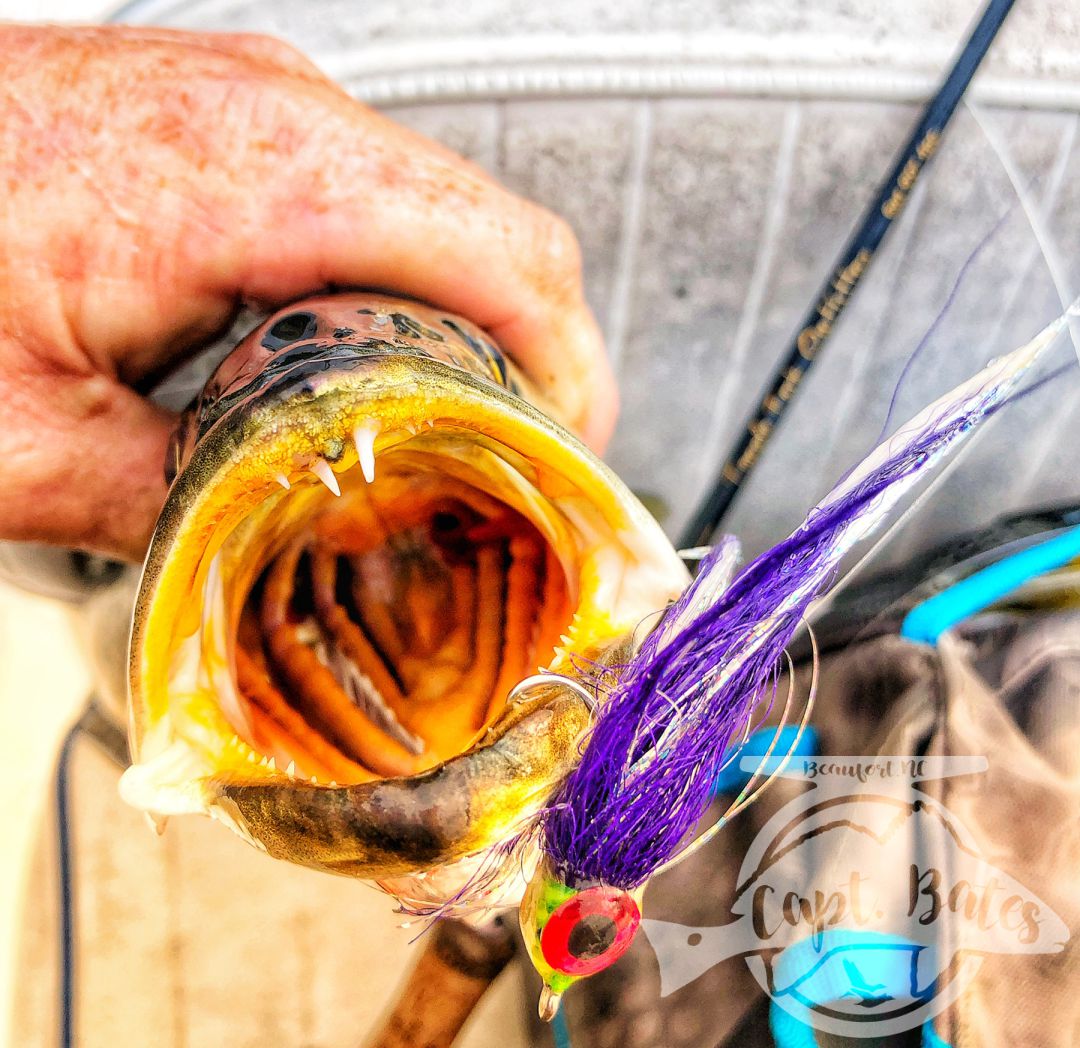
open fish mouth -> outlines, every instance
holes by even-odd
[[[188,414],[175,442],[174,481],[147,559],[135,614],[131,651],[133,765],[121,783],[125,799],[153,813],[209,812],[276,857],[359,877],[395,877],[458,861],[509,837],[575,763],[590,710],[573,691],[554,682],[508,705],[515,684],[544,668],[571,677],[629,657],[636,626],[682,590],[687,575],[657,526],[616,478],[570,434],[515,391],[539,399],[480,331],[427,307],[371,294],[316,298],[271,317],[234,350]]]

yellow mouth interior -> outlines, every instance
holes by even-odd
[[[442,426],[415,433],[382,435],[376,460],[373,436],[357,435],[360,451],[331,465],[325,457],[305,462],[267,488],[266,496],[221,545],[204,575],[202,622],[196,635],[199,693],[212,695],[257,769],[323,783],[347,785],[385,777],[417,774],[469,749],[500,716],[511,688],[525,677],[557,662],[560,646],[574,629],[583,546],[598,546],[586,521],[571,522],[530,480],[531,465],[491,438]],[[187,645],[176,651],[173,689],[182,691],[193,653]]]

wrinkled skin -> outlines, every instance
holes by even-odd
[[[0,538],[55,542],[137,559],[143,555],[166,492],[161,467],[175,419],[134,392],[227,324],[241,302],[270,307],[328,285],[388,287],[462,314],[488,330],[590,443],[602,448],[614,422],[615,392],[594,322],[582,299],[579,248],[564,222],[505,191],[476,167],[355,102],[289,46],[269,38],[119,28],[48,28],[4,26],[0,28],[0,170],[3,174],[0,227],[0,400],[5,406],[0,438]]]

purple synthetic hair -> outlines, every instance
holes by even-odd
[[[676,855],[706,811],[725,751],[741,741],[754,710],[774,692],[785,649],[813,601],[831,585],[845,552],[875,529],[922,475],[996,407],[1061,328],[1050,327],[1028,345],[999,361],[930,407],[873,452],[818,504],[790,537],[758,557],[727,583],[732,561],[730,543],[722,543],[707,557],[695,582],[665,616],[608,692],[585,743],[582,759],[540,817],[546,854],[555,871],[568,884],[597,881],[628,890],[638,886]]]

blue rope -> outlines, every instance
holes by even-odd
[[[572,1048],[572,1043],[570,1034],[564,1011],[560,1008],[556,1013],[552,1020],[552,1030],[555,1048]]]
[[[832,929],[823,933],[819,942],[808,938],[792,944],[777,959],[775,977],[778,985],[795,984],[802,978],[819,978],[814,999],[819,1003],[825,999],[839,999],[852,989],[848,976],[829,962],[831,955],[853,951],[858,960],[858,973],[863,982],[873,985],[895,997],[910,994],[911,953],[922,948],[903,937],[880,933]],[[811,1026],[785,1009],[774,999],[769,1008],[769,1027],[777,1048],[818,1048],[815,1032]],[[952,1048],[936,1034],[931,1018],[922,1025],[922,1048]]]
[[[747,786],[755,772],[741,770],[741,759],[751,757],[764,758],[775,736],[776,744],[772,751],[772,763],[792,750],[792,757],[815,757],[819,751],[819,739],[817,731],[807,724],[799,738],[799,726],[791,725],[780,728],[763,728],[753,733],[741,747],[733,747],[724,753],[713,789],[714,794],[721,793],[737,794]]]
[[[1080,556],[1080,525],[1003,559],[957,583],[913,608],[906,616],[901,627],[901,636],[914,641],[935,644],[944,632],[1011,593],[1031,579],[1061,567]]]

